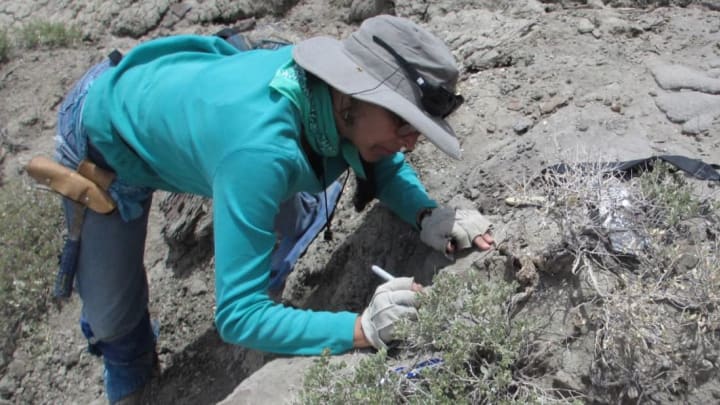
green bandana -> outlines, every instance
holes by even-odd
[[[333,113],[331,96],[327,84],[319,80],[308,81],[304,70],[292,60],[281,68],[277,72],[270,84],[271,87],[289,99],[297,107],[300,112],[305,135],[312,149],[323,157],[333,157],[341,154],[346,161],[361,178],[366,178],[360,159],[359,153],[353,144],[345,140],[341,140],[336,128]]]

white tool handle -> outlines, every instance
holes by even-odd
[[[395,277],[383,269],[376,265],[372,265],[371,268],[374,273],[386,281],[389,281],[394,279]]]

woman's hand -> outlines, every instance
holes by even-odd
[[[423,288],[420,284],[416,283],[409,277],[399,277],[380,285],[376,290],[368,306],[362,314],[356,319],[354,331],[354,347],[361,348],[372,346],[378,349],[385,347],[393,338],[395,323],[402,318],[417,319],[417,295]]]
[[[473,245],[479,249],[485,251],[491,249],[495,243],[494,239],[489,232],[482,235],[475,237],[473,241]],[[446,250],[447,254],[451,254],[455,253],[455,247],[452,242],[448,242]]]
[[[485,217],[475,210],[457,210],[446,207],[439,207],[434,209],[422,218],[420,237],[426,244],[447,255],[451,255],[457,251],[469,248],[474,246],[481,250],[489,250],[495,242],[489,231],[491,224]]]

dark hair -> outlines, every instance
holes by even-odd
[[[376,180],[374,164],[366,161],[361,157],[362,165],[366,175],[366,179],[363,179],[356,175],[356,188],[355,193],[353,196],[353,205],[357,213],[360,212],[376,197]]]

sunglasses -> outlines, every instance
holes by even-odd
[[[426,112],[435,117],[445,118],[457,109],[464,102],[464,98],[460,94],[456,94],[439,85],[430,82],[424,77],[405,59],[401,56],[389,45],[379,37],[373,35],[373,41],[382,47],[394,57],[400,66],[411,79],[418,87],[421,93],[421,103]]]

